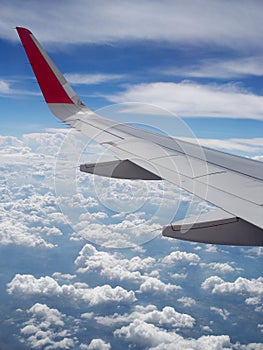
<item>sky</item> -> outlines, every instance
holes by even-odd
[[[262,1],[189,0],[179,1],[67,1],[0,0],[0,151],[1,155],[0,174],[1,197],[0,202],[0,349],[61,349],[116,350],[125,348],[155,350],[169,349],[218,350],[225,349],[258,350],[263,348],[263,278],[262,274],[263,248],[243,247],[229,247],[182,242],[161,237],[161,227],[174,219],[181,219],[190,208],[192,215],[202,210],[209,211],[211,206],[166,182],[133,182],[93,177],[82,173],[64,157],[70,154],[86,162],[94,162],[103,151],[99,146],[65,127],[51,113],[45,103],[14,28],[22,25],[33,32],[86,105],[104,115],[118,118],[121,113],[126,121],[171,134],[198,139],[202,145],[263,161],[263,5]]]

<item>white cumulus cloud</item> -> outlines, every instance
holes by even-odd
[[[80,349],[83,350],[109,350],[111,349],[111,345],[110,343],[106,343],[103,339],[95,338],[97,339],[92,339],[92,341],[88,344],[90,345],[82,344],[80,345]]]
[[[225,273],[229,273],[235,271],[235,269],[228,263],[224,263],[212,262],[210,263],[201,263],[200,266],[206,268],[208,267],[209,268],[218,272]]]
[[[23,328],[21,328],[20,332],[25,338],[30,347],[38,349],[43,348],[43,347],[48,350],[51,349],[70,349],[74,348],[75,343],[71,336],[70,331],[65,328],[66,315],[61,313],[58,309],[50,308],[45,304],[35,303],[27,312],[30,317],[28,321],[24,322]]]
[[[147,346],[149,350],[167,350],[165,349],[174,350],[188,349],[199,350],[229,350],[232,348],[229,336],[225,335],[219,336],[203,336],[197,339],[186,339],[179,335],[173,332],[169,332],[163,329],[161,329],[151,324],[138,320],[128,325],[129,326],[124,326],[114,332],[114,336],[120,337],[141,347]]]
[[[174,308],[170,306],[165,306],[160,312],[155,305],[150,305],[150,304],[144,307],[139,305],[135,306],[135,311],[129,314],[120,315],[116,313],[114,315],[106,316],[99,316],[95,317],[97,323],[107,326],[112,327],[134,322],[134,321],[139,320],[158,326],[166,326],[176,328],[193,328],[195,323],[195,319],[191,316],[187,314],[177,312]]]
[[[86,303],[91,306],[109,302],[115,302],[119,303],[123,302],[128,303],[133,303],[136,299],[133,291],[128,291],[119,286],[113,288],[109,285],[98,286],[94,288],[90,288],[85,284],[66,284],[60,285],[56,280],[49,276],[45,276],[38,279],[31,275],[23,275],[17,274],[7,285],[7,292],[10,294],[15,294],[20,296],[27,297],[34,295],[42,295],[52,297],[56,297],[60,296],[69,302],[72,301],[76,302],[81,301]]]
[[[75,261],[75,265],[79,266],[78,271],[79,273],[95,272],[99,273],[103,276],[111,280],[115,279],[120,281],[127,280],[137,282],[142,282],[145,278],[144,273],[151,269],[155,263],[155,259],[151,257],[141,258],[139,256],[135,256],[130,259],[124,258],[118,254],[114,254],[103,251],[98,251],[95,247],[90,244],[86,244],[82,249],[79,254],[79,255]]]
[[[258,305],[262,303],[263,297],[263,277],[248,279],[243,277],[239,277],[233,282],[228,282],[222,279],[217,276],[211,276],[204,281],[201,286],[205,290],[211,290],[212,293],[215,294],[223,295],[236,294],[245,296],[246,298],[245,302],[249,305]],[[258,307],[254,310],[261,312],[262,308]]]
[[[176,285],[169,283],[165,283],[163,282],[159,279],[155,277],[147,277],[144,282],[140,285],[140,287],[139,291],[142,293],[161,293],[163,294],[182,289],[181,286]]]
[[[181,262],[185,262],[195,265],[193,264],[198,264],[200,260],[200,258],[197,254],[193,253],[189,253],[181,251],[174,251],[167,256],[163,258],[162,262],[166,264],[172,264]]]

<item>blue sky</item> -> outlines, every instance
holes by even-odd
[[[242,2],[193,1],[159,2],[154,1],[150,5],[143,2],[100,2],[79,1],[74,5],[67,1],[42,3],[34,1],[26,1],[21,4],[15,1],[2,1],[1,35],[0,40],[1,50],[0,83],[2,133],[6,135],[10,133],[16,134],[26,131],[38,131],[50,127],[61,127],[46,107],[41,96],[16,33],[12,28],[18,25],[28,27],[38,38],[86,104],[93,109],[101,108],[113,103],[126,102],[151,103],[166,109],[184,119],[197,137],[217,139],[261,138],[262,134],[263,89],[262,78],[263,71],[262,64],[263,50],[261,32],[261,13],[262,5],[260,1]],[[259,147],[262,147],[262,140],[258,140]],[[12,118],[6,118],[7,114],[12,114]]]
[[[263,1],[188,0],[164,1],[67,1],[0,0],[0,152],[1,156],[0,177],[0,340],[0,349],[46,349],[119,350],[130,348],[137,350],[262,350],[263,280],[262,275],[263,247],[232,247],[183,242],[161,237],[161,227],[175,217],[180,219],[190,206],[192,214],[211,210],[211,206],[166,182],[155,182],[111,180],[80,173],[68,155],[87,162],[94,162],[103,150],[93,143],[84,144],[79,134],[64,127],[49,111],[40,92],[14,27],[21,26],[29,28],[42,44],[84,102],[92,109],[113,115],[121,110],[128,122],[145,123],[149,127],[157,125],[174,136],[179,130],[198,137],[203,145],[263,160]],[[158,106],[146,114],[142,114],[144,103]],[[162,109],[170,111],[168,119]],[[121,104],[104,109],[111,104]]]

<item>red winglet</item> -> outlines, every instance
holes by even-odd
[[[57,72],[55,73],[52,66],[56,67],[48,56],[44,57],[43,53],[44,51],[36,39],[33,35],[28,29],[20,27],[16,28],[28,58],[38,82],[44,97],[47,103],[61,103],[72,104],[74,103],[68,95],[62,85],[61,81],[59,81],[58,74],[59,73],[65,82],[66,84],[66,81],[61,73]],[[40,49],[43,51],[41,53]]]

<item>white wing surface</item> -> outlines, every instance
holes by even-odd
[[[65,123],[78,130],[103,146],[110,149],[116,156],[115,160],[107,162],[92,164],[81,164],[80,170],[89,173],[111,177],[129,179],[157,180],[164,179],[176,185],[217,206],[218,210],[167,225],[163,230],[164,236],[186,240],[218,244],[263,246],[263,163],[249,159],[221,152],[167,136],[157,134],[125,124],[119,124],[114,121],[102,117],[93,112],[84,105],[36,39],[28,29],[17,27],[17,30],[44,97],[53,114]]]

